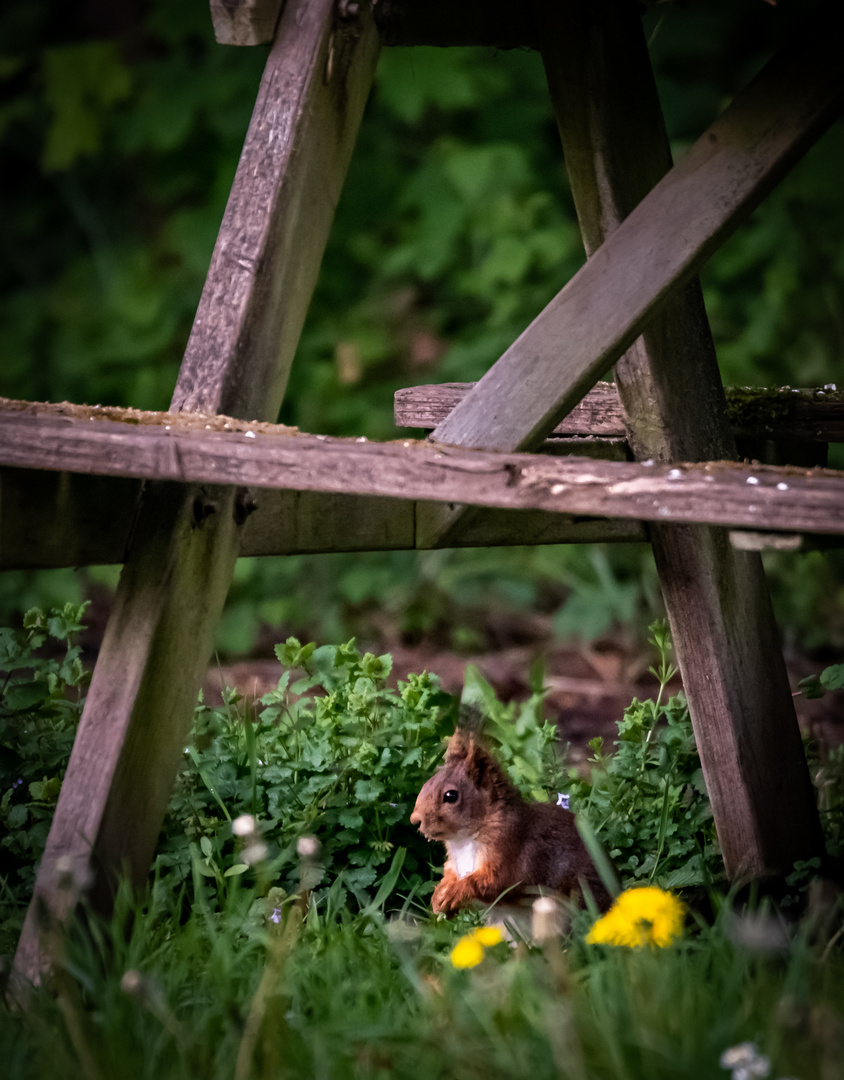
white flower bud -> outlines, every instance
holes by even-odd
[[[307,860],[315,859],[319,852],[320,845],[318,839],[312,835],[306,835],[299,838],[297,845],[297,852],[300,858]]]
[[[243,814],[234,819],[232,823],[232,831],[234,835],[243,838],[251,836],[257,833],[257,822],[254,816],[247,814]]]
[[[241,853],[240,857],[247,866],[252,866],[266,859],[268,854],[268,850],[267,845],[262,841],[258,840],[248,845]]]

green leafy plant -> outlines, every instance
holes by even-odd
[[[221,709],[197,706],[193,738],[171,802],[158,871],[168,868],[187,878],[190,845],[200,843],[210,877],[216,876],[211,859],[222,865],[234,849],[230,819],[244,813],[253,815],[270,845],[270,859],[283,874],[282,883],[294,891],[297,885],[291,853],[299,836],[313,834],[320,840],[320,863],[342,878],[341,888],[367,903],[367,891],[400,848],[405,848],[403,886],[410,890],[424,887],[426,853],[408,819],[415,795],[440,753],[441,739],[453,722],[452,698],[441,692],[434,675],[413,675],[395,691],[385,686],[392,662],[390,656],[361,655],[352,645],[315,647],[290,639],[275,651],[286,668],[276,689],[263,697],[260,708],[250,707],[237,695],[229,692]]]
[[[808,699],[820,699],[829,691],[844,689],[844,663],[825,668],[819,675],[814,674],[801,679],[798,684],[799,691]]]
[[[662,620],[651,625],[651,641],[659,655],[658,664],[650,669],[660,683],[656,700],[633,701],[618,724],[618,736],[613,754],[605,754],[601,737],[589,742],[593,753],[589,779],[572,773],[570,787],[572,808],[584,815],[627,883],[650,881],[669,889],[709,883],[723,875],[711,811],[686,703],[681,693],[664,701],[666,687],[677,670],[668,657],[671,649],[667,624]]]
[[[360,653],[351,642],[341,646],[303,645],[293,638],[275,649],[283,668],[277,687],[256,704],[227,689],[221,707],[211,708],[200,700],[163,829],[153,876],[155,901],[184,884],[189,902],[218,910],[242,877],[264,894],[290,895],[301,886],[296,844],[302,836],[315,836],[320,844],[308,886],[336,912],[351,898],[358,907],[381,906],[389,893],[424,897],[432,888],[430,868],[441,856],[408,820],[417,793],[435,768],[458,717],[459,701],[440,690],[436,675],[412,675],[395,689],[387,686],[392,657]],[[23,631],[0,630],[0,672],[4,675],[0,708],[2,857],[2,914],[12,943],[31,890],[73,742],[87,680],[76,641],[85,604],[27,613]],[[541,671],[534,672],[535,689],[526,703],[503,705],[474,668],[467,671],[463,705],[475,723],[481,722],[513,779],[529,796],[545,798],[560,769],[554,749],[555,728],[542,717]],[[251,847],[237,835],[236,820],[246,814],[253,822]],[[47,641],[65,646],[59,655],[43,655]]]
[[[197,707],[193,737],[175,787],[157,863],[159,881],[186,880],[197,873],[225,890],[227,877],[240,876],[248,867],[238,856],[231,821],[242,813],[252,815],[268,847],[265,880],[292,893],[299,885],[297,864],[293,856],[299,837],[314,835],[319,842],[318,897],[330,897],[332,907],[342,907],[350,895],[362,908],[372,904],[370,889],[386,877],[401,896],[425,896],[432,888],[430,867],[440,855],[408,820],[417,794],[442,757],[444,736],[452,732],[458,717],[458,701],[441,691],[436,676],[427,673],[411,675],[395,689],[387,686],[393,658],[358,652],[353,644],[317,647],[291,638],[275,650],[284,669],[277,687],[251,708],[236,693],[227,693],[222,708]],[[475,669],[468,669],[462,703],[483,726],[515,783],[532,796],[547,798],[547,786],[558,770],[553,745],[556,730],[542,718],[542,680],[526,703],[503,705]]]
[[[22,630],[0,629],[0,827],[0,912],[4,896],[21,901],[29,898],[34,880],[35,866],[44,846],[83,705],[83,691],[89,677],[82,665],[77,640],[87,602],[78,606],[71,604],[53,608],[48,614],[34,608],[25,614]],[[0,913],[0,951],[19,927],[15,918]]]

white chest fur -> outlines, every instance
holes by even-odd
[[[447,844],[448,855],[451,866],[458,877],[462,879],[479,868],[482,861],[482,850],[480,844],[473,838],[460,841],[452,841]]]

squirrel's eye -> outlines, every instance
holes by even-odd
[[[443,802],[449,803],[453,803],[458,801],[459,795],[458,791],[454,789],[449,789],[444,792],[443,797]]]

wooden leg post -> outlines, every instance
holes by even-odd
[[[820,854],[823,839],[759,554],[734,551],[723,528],[651,525],[651,538],[728,876],[787,873],[795,861]],[[590,256],[671,167],[669,146],[636,5],[626,0],[598,0],[586,5],[568,0],[543,0],[536,4],[542,50],[584,242]],[[660,462],[735,459],[735,444],[728,423],[725,399],[699,285],[695,280],[665,303],[616,366],[616,379],[635,456]]]
[[[242,515],[235,515],[235,489],[152,482],[145,493],[37,879],[36,889],[15,959],[16,975],[37,983],[46,967],[39,943],[39,916],[63,921],[87,891],[96,907],[108,908],[115,875],[125,869],[137,886],[145,881],[239,546]],[[338,25],[333,0],[287,0],[267,65],[173,400],[173,410],[224,411],[239,418],[275,420],[371,82],[380,45],[370,11],[361,5],[361,16]]]

